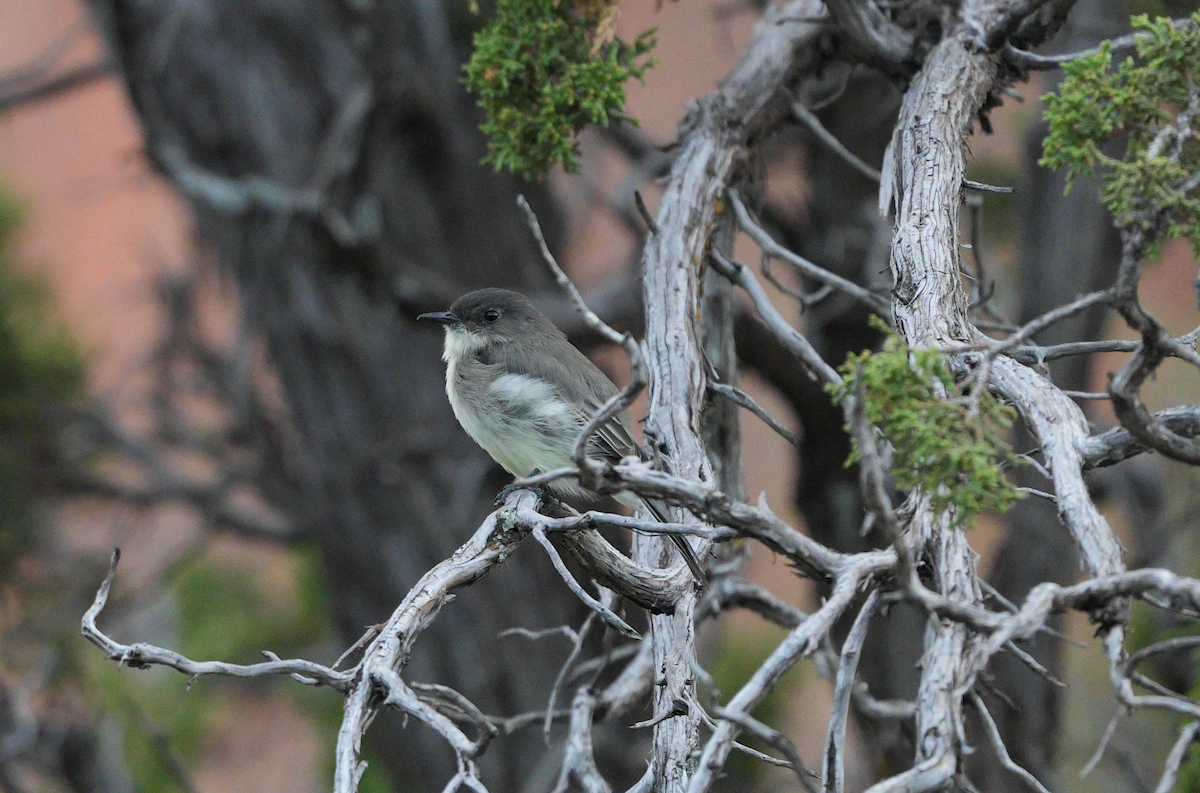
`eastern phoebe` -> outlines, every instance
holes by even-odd
[[[442,323],[446,332],[443,358],[447,363],[447,393],[455,416],[466,431],[497,463],[518,478],[573,465],[572,450],[584,426],[619,389],[524,296],[509,290],[490,288],[467,293],[454,302],[449,311],[423,314],[419,318]],[[588,456],[614,463],[631,456],[641,456],[631,433],[629,411],[623,411],[602,425],[590,438]],[[660,522],[670,522],[666,507],[627,491],[614,495],[615,500],[632,509],[644,509]],[[550,482],[548,489],[557,496],[599,497],[573,477]],[[686,537],[669,535],[700,584],[707,578]]]

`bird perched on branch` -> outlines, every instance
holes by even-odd
[[[518,478],[574,465],[571,454],[582,429],[619,390],[564,334],[524,296],[512,291],[492,288],[473,291],[456,300],[449,311],[423,314],[419,318],[442,323],[446,332],[443,358],[447,364],[447,393],[455,415],[468,434],[501,466]],[[588,456],[613,463],[640,454],[632,435],[628,411],[623,411],[604,422],[589,439]],[[660,522],[670,522],[666,506],[624,490],[613,497],[630,509],[643,509]],[[553,495],[597,498],[597,494],[583,487],[577,478],[567,477],[546,485]],[[669,535],[699,583],[706,581],[704,572],[686,536]]]

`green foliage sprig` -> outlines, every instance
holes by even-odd
[[[541,177],[557,162],[569,172],[577,170],[578,147],[575,138],[585,125],[632,121],[623,111],[626,98],[624,84],[631,78],[641,79],[655,61],[643,57],[656,45],[654,29],[641,34],[630,44],[611,35],[613,2],[592,2],[573,5],[567,0],[497,0],[495,16],[486,27],[475,35],[473,56],[465,68],[464,84],[476,95],[487,116],[482,128],[489,138],[489,151],[484,161],[526,177]]]
[[[910,349],[895,333],[889,332],[881,351],[850,354],[840,369],[844,382],[827,387],[838,405],[855,392],[860,366],[867,420],[878,429],[893,449],[892,470],[897,486],[905,490],[920,488],[930,496],[932,506],[940,511],[954,506],[955,525],[969,525],[975,515],[984,510],[1003,512],[1024,496],[1006,479],[1005,468],[1022,463],[1002,437],[1002,431],[1011,425],[1013,410],[984,390],[974,417],[965,401],[942,397],[959,391],[943,355],[935,349]],[[860,451],[856,442],[846,466],[860,461]]]
[[[49,411],[82,394],[84,368],[79,350],[67,329],[53,314],[51,297],[44,283],[15,269],[11,261],[10,249],[21,217],[18,205],[0,193],[0,579],[4,578],[11,565],[29,543],[35,530],[34,498],[45,477],[48,463],[54,458],[55,431],[50,422]]]
[[[1068,190],[1077,174],[1101,177],[1101,200],[1122,228],[1139,228],[1155,234],[1162,218],[1168,219],[1167,236],[1186,236],[1200,254],[1200,201],[1181,188],[1200,170],[1200,147],[1193,136],[1179,147],[1156,139],[1162,130],[1188,112],[1189,102],[1194,105],[1190,126],[1195,130],[1194,97],[1200,78],[1200,12],[1196,13],[1190,25],[1175,26],[1167,17],[1151,20],[1145,15],[1132,18],[1133,27],[1146,33],[1136,43],[1136,58],[1128,57],[1114,69],[1110,45],[1105,41],[1098,53],[1068,62],[1064,67],[1066,76],[1056,93],[1044,97],[1049,128],[1040,165],[1067,170]],[[1122,135],[1127,136],[1124,157],[1107,156],[1101,148]]]

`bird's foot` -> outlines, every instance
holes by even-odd
[[[505,486],[499,491],[493,504],[498,507],[504,505],[510,496],[519,491],[527,491],[535,494],[540,500],[545,501],[550,498],[544,488],[539,486],[520,486],[513,483]]]

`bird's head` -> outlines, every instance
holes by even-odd
[[[451,355],[453,346],[455,354],[475,352],[486,347],[502,346],[520,341],[527,342],[550,335],[558,338],[562,333],[523,295],[513,291],[496,288],[488,288],[467,293],[456,300],[448,311],[423,314],[418,318],[442,323],[447,333],[447,356]]]

